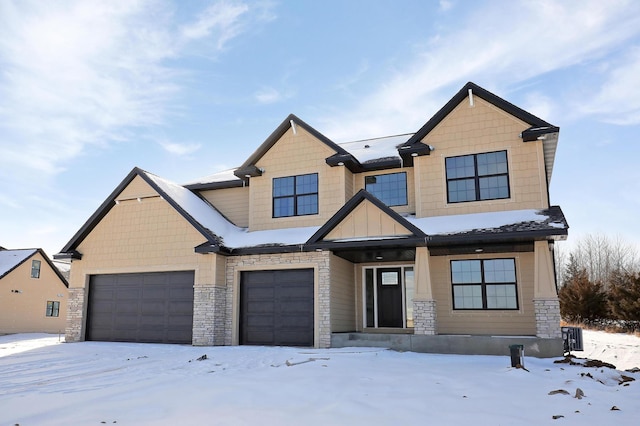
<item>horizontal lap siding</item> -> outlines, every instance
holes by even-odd
[[[437,334],[501,335],[536,335],[536,326],[533,302],[534,276],[534,253],[516,253],[511,254],[472,256],[437,256],[431,258],[433,296],[436,301],[437,317]],[[493,259],[495,258],[515,258],[516,262],[519,310],[515,311],[500,310],[474,311],[453,311],[450,265],[450,260],[471,259]]]

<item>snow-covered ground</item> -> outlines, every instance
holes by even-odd
[[[90,342],[62,344],[58,336],[39,334],[0,335],[0,425],[209,425],[392,425],[415,424],[534,425],[547,424],[580,425],[637,424],[640,417],[640,374],[605,368],[590,368],[525,357],[525,370],[511,368],[509,356],[468,356],[403,353],[376,348],[311,349],[256,347],[197,347],[173,345]],[[585,352],[576,352],[575,356],[590,356],[615,364],[620,370],[640,366],[640,337],[584,331]],[[575,398],[578,387],[584,394],[583,398]],[[621,384],[625,376],[636,380]]]

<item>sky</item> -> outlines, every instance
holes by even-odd
[[[427,0],[277,1],[64,0],[54,2],[1,0],[0,4],[0,246],[7,248],[43,248],[48,255],[57,254],[134,166],[181,184],[241,164],[291,112],[335,142],[415,132],[469,80],[562,129],[550,189],[552,204],[561,206],[570,224],[569,242],[594,233],[619,238],[640,248],[640,143],[636,140],[640,125],[640,2],[634,0],[500,1]]]
[[[429,354],[360,347],[325,349],[247,346],[197,347],[182,345],[99,342],[61,343],[57,335],[19,334],[0,336],[0,408],[3,424],[20,425],[193,425],[212,424],[235,425],[350,425],[361,426],[419,424],[458,425],[629,425],[636,424],[640,411],[638,403],[640,372],[625,372],[640,363],[640,337],[583,330],[584,352],[573,352],[573,356],[583,358],[595,354],[618,369],[553,363],[561,358],[536,359],[525,353],[521,360],[525,369],[512,368],[507,347],[504,356],[470,356]]]

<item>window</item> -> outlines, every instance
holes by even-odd
[[[31,269],[31,278],[39,278],[40,276],[41,261],[39,260],[32,260]]]
[[[515,259],[495,259],[493,260],[457,260],[451,261],[451,269],[453,300],[453,308],[457,310],[472,309],[497,310],[514,310],[518,309],[515,263]]]
[[[510,197],[508,173],[507,155],[506,151],[495,152],[445,158],[447,184],[448,202],[453,203],[484,200],[503,199]]]
[[[383,202],[389,206],[394,206],[407,205],[407,185],[406,172],[402,172],[396,173],[382,175],[368,176],[365,177],[365,189]]]
[[[46,316],[49,317],[59,317],[59,312],[60,302],[58,301],[47,301]]]
[[[318,174],[308,174],[296,176],[277,178],[273,178],[273,217],[284,217],[318,214]]]

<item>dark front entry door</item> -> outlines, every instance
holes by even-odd
[[[403,327],[402,308],[402,268],[377,268],[377,290],[378,312],[378,327]]]

